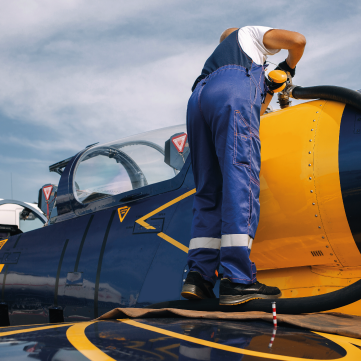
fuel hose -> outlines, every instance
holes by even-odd
[[[361,112],[361,93],[347,88],[336,86],[323,85],[321,86],[305,87],[297,86],[292,89],[292,97],[296,99],[318,99],[331,100],[347,104],[354,107]]]
[[[278,314],[296,314],[320,312],[331,310],[348,305],[361,299],[361,279],[352,284],[336,291],[321,295],[298,298],[284,298],[276,299],[277,307]],[[271,303],[275,299],[256,299],[239,305],[225,306],[219,305],[219,299],[206,299],[202,300],[180,300],[163,302],[154,304],[147,307],[152,309],[169,308],[203,311],[234,312],[259,311],[270,312]]]

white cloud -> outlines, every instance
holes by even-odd
[[[332,84],[356,88],[359,77],[358,62],[359,55],[358,36],[360,9],[358,2],[350,1],[347,6],[331,3],[325,0],[317,2],[305,1],[291,4],[285,0],[253,2],[249,3],[232,0],[221,2],[213,0],[172,2],[162,0],[142,1],[106,0],[101,2],[93,0],[19,0],[1,2],[0,23],[0,113],[12,120],[11,129],[1,140],[7,145],[7,158],[1,162],[11,165],[9,159],[21,159],[16,153],[20,150],[32,159],[41,158],[53,159],[48,165],[76,153],[85,146],[98,141],[106,142],[140,132],[185,122],[186,105],[194,79],[199,75],[204,62],[216,45],[221,32],[228,26],[264,25],[296,30],[306,35],[308,41],[305,54],[297,69],[296,83],[305,86],[321,84]],[[48,175],[46,165],[40,173],[40,163],[36,175],[26,170],[26,178],[34,177],[45,180]],[[287,56],[285,51],[269,60],[277,63]]]
[[[54,129],[68,141],[73,142],[80,135],[103,141],[143,131],[185,122],[185,112],[187,100],[190,94],[190,88],[211,48],[207,46],[197,50],[197,57],[193,47],[187,50],[181,49],[179,54],[166,57],[134,67],[129,66],[125,69],[121,66],[102,71],[95,65],[74,68],[70,63],[59,69],[49,63],[46,68],[31,64],[11,63],[0,69],[0,75],[4,85],[0,91],[0,103],[2,110],[7,116]],[[101,45],[99,50],[113,56],[107,44],[104,49]],[[30,146],[36,145],[28,141]]]
[[[95,26],[97,28],[106,29],[116,21],[118,24],[127,22],[128,19],[135,15],[143,14],[145,16],[148,11],[159,6],[163,2],[159,0],[145,1],[136,1],[132,2],[121,0],[108,0],[101,2],[94,0],[19,0],[15,1],[2,1],[1,6],[2,10],[0,14],[0,38],[3,43],[14,38],[28,39],[33,41],[34,37],[38,39],[43,39],[62,31],[91,28]]]
[[[42,151],[47,150],[51,150],[51,152],[62,150],[66,150],[71,152],[75,154],[83,148],[80,144],[75,142],[68,139],[53,141],[55,140],[37,140],[35,141],[28,138],[22,138],[10,136],[2,140],[2,144],[12,145],[21,147],[32,148],[36,150]],[[11,156],[6,158],[11,159]],[[0,161],[2,156],[0,154]]]
[[[40,159],[34,158],[29,158],[25,157],[23,158],[16,157],[12,157],[0,155],[0,165],[1,163],[5,164],[22,163],[34,164],[47,165],[50,163],[48,162]]]

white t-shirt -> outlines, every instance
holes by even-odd
[[[265,33],[273,28],[261,26],[246,26],[238,29],[238,36],[239,42],[243,50],[255,63],[259,65],[263,65],[268,55],[273,55],[279,52],[281,49],[268,49],[264,46],[263,42],[263,38]]]

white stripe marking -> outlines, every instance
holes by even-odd
[[[230,234],[226,235],[222,235],[222,238],[221,247],[247,247],[251,250],[253,239],[247,234]]]
[[[216,249],[220,249],[221,245],[221,239],[216,238],[204,237],[199,237],[191,239],[189,247],[189,250],[201,248]]]

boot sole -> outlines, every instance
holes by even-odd
[[[189,300],[199,300],[208,298],[200,288],[194,285],[188,284],[184,284],[182,289],[181,296]]]
[[[255,299],[276,299],[282,296],[282,292],[281,292],[277,295],[272,295],[254,294],[242,296],[236,295],[220,295],[220,299],[219,304],[222,305],[229,305],[229,306],[242,304]]]

